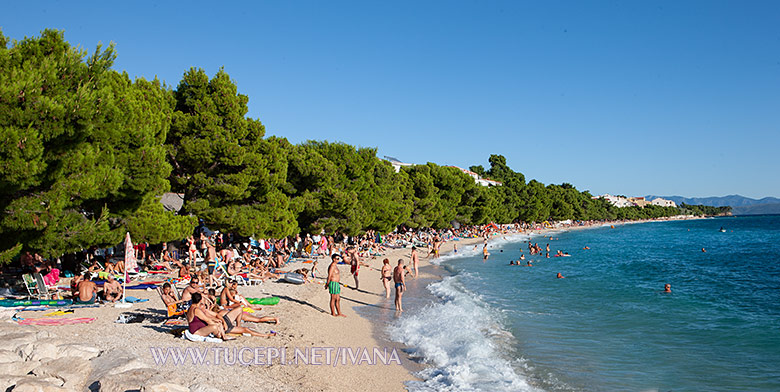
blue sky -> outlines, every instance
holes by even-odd
[[[269,1],[227,4],[188,2],[78,2],[28,1],[5,4],[0,23],[4,36],[14,39],[37,35],[44,28],[64,29],[67,41],[93,52],[98,43],[116,42],[118,57],[114,68],[148,80],[156,76],[175,88],[187,68],[200,66],[212,76],[222,65],[249,100],[249,116],[263,121],[269,135],[283,136],[296,143],[311,139],[337,141],[378,149],[378,156],[390,155],[411,163],[431,162],[464,167],[486,163],[490,154],[503,154],[512,168],[544,183],[572,183],[579,189],[597,193],[682,195],[693,197],[739,194],[751,197],[780,196],[780,1],[661,1],[541,2],[418,1],[412,2]]]

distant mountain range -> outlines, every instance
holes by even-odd
[[[731,195],[719,197],[689,198],[678,196],[663,196],[647,195],[646,199],[651,200],[658,197],[665,199],[671,200],[678,204],[704,205],[720,207],[721,206],[731,206],[733,215],[780,214],[780,198],[768,197],[760,199],[754,199],[738,195]]]

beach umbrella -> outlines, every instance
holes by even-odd
[[[119,307],[124,308],[133,306],[125,301],[126,295],[126,286],[128,279],[128,270],[135,270],[137,267],[133,245],[131,239],[129,232],[127,232],[125,240],[124,271],[123,294],[121,304],[116,304],[115,307]]]

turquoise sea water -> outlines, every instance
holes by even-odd
[[[420,375],[423,381],[409,383],[410,390],[668,391],[780,391],[780,216],[757,216],[633,224],[554,233],[552,239],[532,236],[531,241],[570,253],[572,257],[548,258],[528,255],[527,237],[496,238],[490,242],[491,259],[483,263],[480,249],[462,249],[460,255],[442,257],[440,264],[446,271],[444,280],[417,287],[417,300],[409,299],[406,312],[389,326],[389,337],[408,345],[413,356],[428,366]],[[510,266],[508,262],[519,258],[521,248],[534,267]],[[662,293],[664,283],[672,284],[672,294]],[[566,279],[555,279],[559,271]],[[413,286],[407,297],[415,295]]]

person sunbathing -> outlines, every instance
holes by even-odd
[[[309,270],[304,268],[300,268],[300,269],[295,270],[292,272],[302,276],[305,282],[305,283],[309,283],[309,279],[308,274],[309,274]]]
[[[109,274],[106,279],[107,279],[103,287],[103,296],[106,301],[115,302],[122,297],[122,287],[119,282],[114,279],[113,275]]]
[[[193,277],[190,282],[182,291],[180,297],[182,301],[186,303],[191,300],[193,294],[197,293],[201,293],[201,288],[199,287],[200,279],[197,277]]]
[[[206,293],[204,297],[204,301],[206,301],[206,307],[212,311],[218,313],[221,309],[219,305],[219,300],[216,296],[216,290],[213,288],[209,288]]]
[[[231,306],[231,304],[237,303],[230,289],[237,289],[237,283],[234,281],[230,281],[225,284],[220,294],[220,305],[226,308],[232,308],[236,307],[235,305]]]
[[[189,267],[186,265],[182,265],[180,266],[178,274],[179,278],[184,279],[190,279],[191,277]]]
[[[111,275],[113,274],[117,274],[116,269],[115,271],[114,263],[109,261],[106,261],[104,270],[107,274]]]
[[[249,272],[246,277],[253,279],[259,279],[264,281],[269,278],[274,279],[278,279],[280,276],[277,274],[271,272],[257,259],[250,268]]]
[[[114,271],[115,269],[116,274],[123,275],[124,275],[125,271],[125,268],[124,261],[120,259],[121,260],[117,260],[114,266]]]
[[[78,296],[78,285],[79,283],[82,279],[82,275],[77,275],[72,278],[72,279],[70,284],[72,297],[74,297],[74,298]]]
[[[240,274],[241,272],[242,265],[241,264],[238,260],[234,260],[229,262],[227,266],[227,270],[228,274],[232,276]]]
[[[224,321],[219,318],[214,317],[206,312],[203,306],[201,293],[194,293],[191,298],[192,304],[185,314],[189,325],[189,331],[191,334],[205,337],[212,335],[223,340],[235,340],[235,338],[229,338],[225,336],[226,328]]]
[[[278,319],[270,317],[256,317],[244,311],[242,304],[236,300],[235,296],[237,292],[235,289],[231,292],[229,286],[226,286],[220,296],[220,305],[224,308],[217,311],[211,311],[207,310],[207,313],[211,314],[215,317],[220,317],[225,321],[226,329],[228,331],[233,327],[239,325],[240,321],[256,322],[273,322],[278,323]],[[253,336],[271,336],[274,334],[259,334],[253,331],[254,332]],[[230,302],[228,298],[233,298],[237,302]],[[236,330],[236,333],[245,333],[238,330]],[[225,291],[226,289],[229,294],[229,297]]]
[[[173,291],[170,283],[164,283],[162,288],[161,297],[163,301],[166,306],[174,304],[181,304],[185,302],[185,301],[177,299]]]
[[[88,269],[89,272],[94,273],[100,272],[104,270],[103,269],[99,264],[97,260],[93,258],[92,263]]]
[[[260,306],[251,304],[238,294],[236,282],[231,282],[225,286],[220,294],[220,305],[226,309],[225,313],[232,311],[235,309],[242,309],[245,307],[258,311],[262,309]],[[256,317],[245,311],[243,317],[245,321],[254,322],[268,322],[279,323],[278,319],[273,317]]]
[[[157,260],[150,256],[149,261],[150,259],[150,265],[151,266],[147,267],[147,271],[159,271],[172,272],[173,268],[169,262],[162,260]]]

